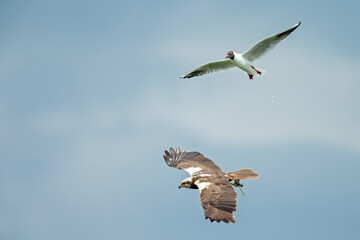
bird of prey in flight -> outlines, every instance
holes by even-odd
[[[300,22],[288,29],[282,32],[269,37],[259,42],[249,50],[242,54],[237,53],[233,51],[229,51],[226,56],[224,60],[217,61],[208,63],[199,67],[188,73],[180,77],[183,78],[191,78],[196,76],[200,76],[205,74],[236,67],[240,68],[244,71],[249,75],[249,79],[252,80],[254,76],[260,76],[263,72],[263,70],[254,67],[253,62],[262,56],[275,47],[278,43],[284,39],[302,23]]]
[[[205,215],[205,219],[210,219],[210,221],[223,222],[227,223],[231,222],[235,223],[235,218],[233,214],[236,210],[237,204],[237,194],[233,187],[240,187],[244,186],[238,181],[245,179],[253,179],[258,178],[258,174],[251,169],[244,169],[228,173],[224,173],[213,161],[205,157],[202,153],[196,152],[190,152],[183,150],[170,148],[169,151],[165,150],[165,154],[163,156],[168,166],[180,169],[188,172],[191,176],[185,179],[180,183],[179,188],[199,189],[200,193],[200,199]]]

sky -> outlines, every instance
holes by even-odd
[[[297,239],[355,239],[360,233],[360,185],[357,177],[360,170],[360,79],[357,71],[360,63],[359,1],[73,1],[0,1],[0,239],[12,240],[73,239],[186,239],[190,238]],[[260,179],[244,181],[245,198],[238,190],[238,206],[235,214],[236,224],[212,223],[205,221],[197,190],[178,189],[178,184],[189,174],[167,166],[161,156],[168,147],[178,147],[201,152],[214,161],[226,172],[250,167],[260,174]],[[267,70],[264,75],[249,82],[247,73],[236,69],[184,80],[180,76],[207,62],[224,59],[227,51],[245,52],[260,40],[293,26],[300,20],[302,25],[272,51],[256,62],[254,66]]]

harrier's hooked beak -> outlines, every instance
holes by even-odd
[[[182,186],[178,186],[178,189],[182,188],[180,187]]]

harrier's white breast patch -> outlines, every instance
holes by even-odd
[[[200,192],[204,189],[209,187],[212,183],[210,182],[201,182],[198,180],[194,182],[195,186],[196,184]]]

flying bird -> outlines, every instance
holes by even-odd
[[[200,199],[205,215],[205,219],[209,218],[211,222],[215,221],[219,223],[222,221],[226,223],[232,222],[235,223],[235,218],[233,214],[236,210],[237,204],[237,194],[233,187],[242,187],[243,185],[238,181],[245,179],[253,179],[258,178],[258,174],[251,169],[244,169],[228,173],[224,173],[213,161],[205,157],[202,153],[196,152],[191,152],[184,150],[170,148],[169,151],[165,150],[165,154],[163,156],[168,166],[180,169],[188,172],[191,176],[185,179],[180,183],[179,188],[199,189],[200,193]]]
[[[233,51],[228,51],[225,60],[210,62],[197,68],[190,72],[180,77],[181,78],[191,78],[196,76],[200,76],[205,74],[236,67],[240,68],[244,71],[249,75],[249,79],[252,80],[254,76],[260,76],[263,72],[263,70],[254,67],[253,62],[264,55],[269,51],[275,47],[278,43],[284,39],[302,23],[300,22],[288,29],[282,32],[269,37],[259,42],[249,50],[242,54],[237,53]]]

